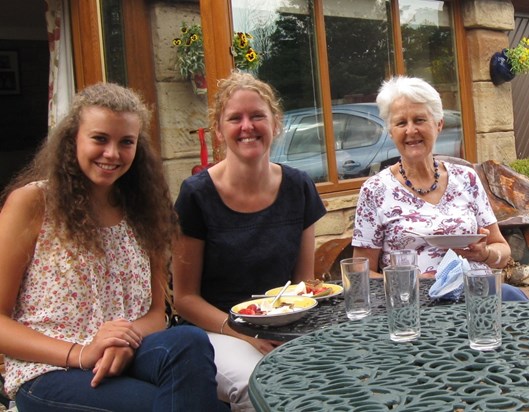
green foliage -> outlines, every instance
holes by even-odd
[[[251,71],[256,70],[260,63],[260,54],[251,47],[250,40],[254,38],[248,33],[238,32],[234,34],[232,48],[232,54],[234,58],[235,67],[241,70]]]
[[[184,22],[182,25],[180,32],[180,37],[173,39],[173,46],[176,47],[178,62],[180,73],[183,78],[191,78],[196,74],[205,75],[205,70],[203,44],[203,40],[201,26],[196,24],[189,26]]]
[[[529,177],[529,158],[525,158],[527,159],[518,159],[510,163],[509,166],[515,171],[528,177]]]
[[[516,47],[507,49],[505,53],[511,66],[511,71],[515,74],[524,74],[529,73],[529,40],[524,36]]]
[[[200,25],[194,24],[189,26],[184,22],[180,31],[180,37],[173,39],[172,44],[176,49],[179,69],[183,78],[191,78],[196,74],[205,75],[205,70],[202,29]],[[252,48],[251,43],[252,36],[248,33],[239,32],[234,33],[231,52],[234,58],[235,67],[239,69],[248,71],[257,69],[260,63],[260,54]]]

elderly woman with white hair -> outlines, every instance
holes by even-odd
[[[509,245],[501,233],[486,193],[476,172],[469,167],[436,159],[433,152],[437,138],[443,127],[443,107],[439,93],[424,80],[416,77],[396,76],[384,82],[377,97],[377,104],[393,141],[400,154],[399,161],[368,179],[362,186],[357,206],[352,244],[355,257],[369,257],[371,271],[376,272],[388,265],[390,252],[399,249],[416,249],[418,257],[418,264],[423,277],[433,277],[447,250],[427,245],[422,238],[409,235],[408,230],[426,234],[485,234],[483,238],[463,249],[453,249],[457,254],[467,259],[473,267],[503,268],[507,264],[511,253]],[[504,285],[504,300],[527,300],[524,294],[518,289]]]

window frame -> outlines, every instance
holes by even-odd
[[[149,0],[128,0],[121,2],[123,17],[123,27],[125,54],[125,65],[127,80],[127,86],[140,91],[147,104],[152,107],[157,107],[157,99],[154,70],[154,53],[151,38]],[[70,8],[74,62],[75,84],[77,92],[89,85],[106,80],[104,66],[103,47],[101,35],[101,26],[100,0],[86,0],[82,1],[70,0],[69,4]],[[153,145],[157,152],[161,154],[161,146],[159,116],[157,111],[153,109],[150,133]]]
[[[232,57],[229,51],[232,28],[231,14],[231,0],[201,0],[200,5],[204,39],[206,69],[210,91],[208,98],[210,106],[216,90],[214,79],[222,78],[228,76],[234,66]],[[476,161],[476,145],[474,121],[474,113],[472,101],[472,85],[466,48],[466,36],[461,9],[461,0],[446,0],[451,2],[454,25],[455,46],[457,57],[461,106],[461,111],[463,122],[462,127],[464,135],[464,158],[472,163]],[[331,102],[329,73],[324,25],[323,0],[314,0],[316,40],[316,48],[320,64],[321,98],[325,134],[329,136],[333,136],[332,106]],[[359,189],[365,178],[339,181],[337,175],[337,168],[332,139],[326,139],[326,145],[329,182],[317,183],[318,191],[322,194],[338,194]],[[399,5],[398,0],[391,0],[391,9],[393,22],[392,26],[395,51],[401,51],[402,47],[400,20]],[[395,57],[396,74],[404,74],[404,58],[401,52],[396,52]],[[225,16],[219,20],[218,16]]]

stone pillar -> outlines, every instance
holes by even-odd
[[[490,159],[508,163],[516,159],[513,119],[511,84],[507,82],[497,87],[492,83],[489,70],[490,59],[493,54],[508,46],[508,38],[507,31],[514,30],[514,8],[510,0],[465,0],[461,3],[468,50],[469,66],[472,78],[472,89],[476,126],[476,141],[478,162],[483,162]]]
[[[161,149],[166,175],[172,196],[176,198],[182,181],[191,174],[192,167],[200,163],[200,146],[197,134],[190,134],[190,130],[195,130],[201,127],[208,127],[207,110],[207,102],[205,96],[195,96],[190,80],[182,78],[176,66],[177,58],[176,52],[172,44],[172,39],[179,36],[182,22],[189,24],[200,23],[200,12],[198,2],[175,2],[153,1],[150,7],[154,51],[155,77],[157,90],[161,137]],[[211,155],[211,139],[207,136],[208,147]]]

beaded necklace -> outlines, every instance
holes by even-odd
[[[438,186],[439,179],[440,175],[438,169],[439,171],[439,164],[435,158],[433,159],[434,173],[434,183],[430,187],[430,188],[426,190],[414,187],[412,183],[408,178],[404,169],[402,165],[402,159],[399,159],[399,172],[403,178],[405,182],[406,186],[420,195],[425,195],[435,190]]]

